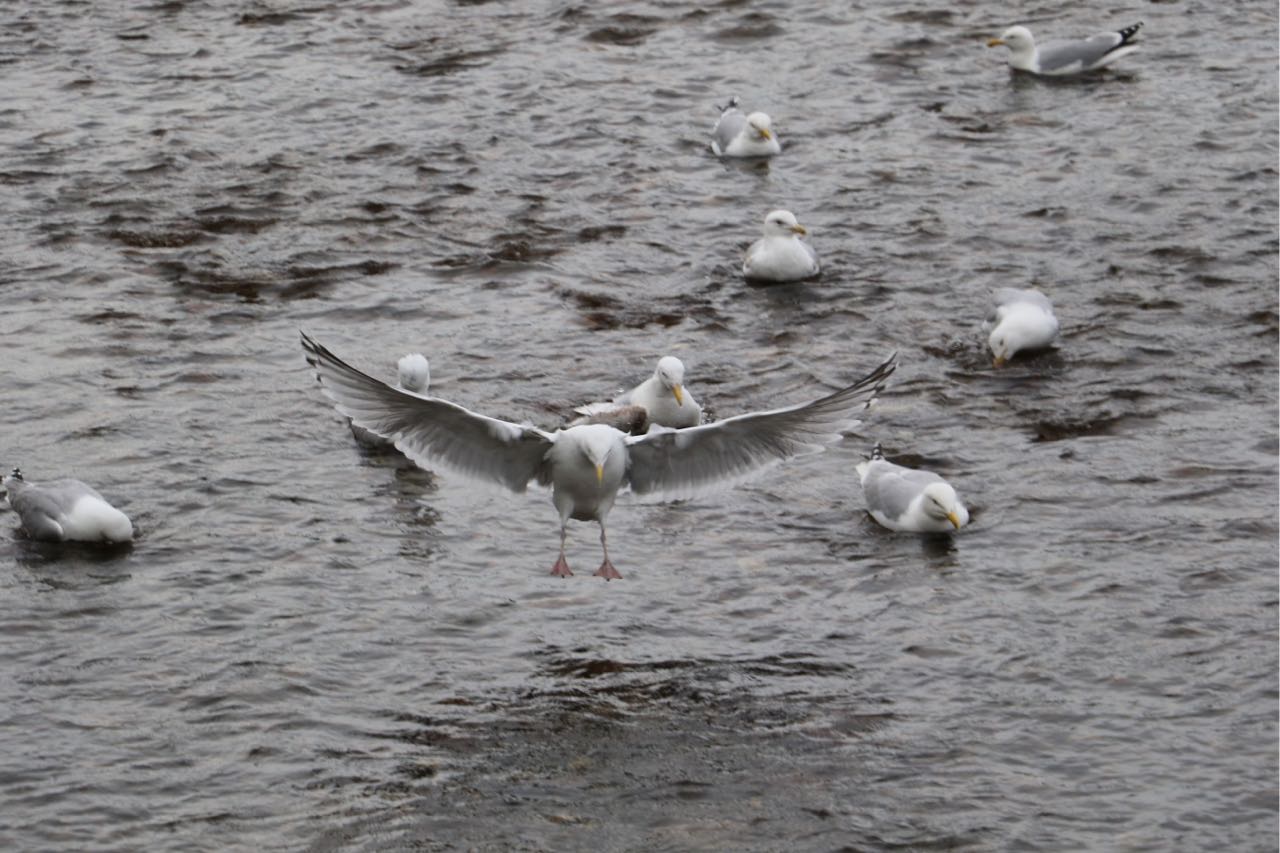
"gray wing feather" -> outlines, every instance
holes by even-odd
[[[21,519],[23,528],[35,539],[60,540],[64,537],[60,521],[78,497],[89,494],[99,497],[98,493],[86,485],[75,480],[61,480],[42,485],[20,482],[9,484],[7,490],[8,503]]]
[[[819,450],[839,439],[842,432],[856,425],[855,414],[866,408],[882,389],[896,367],[896,353],[856,383],[818,400],[790,407],[733,417],[712,424],[676,430],[656,428],[643,437],[628,439],[630,466],[628,473],[629,484],[636,494],[657,493],[670,498],[690,497],[713,488],[739,482],[785,460]]]
[[[1075,41],[1056,41],[1046,43],[1038,47],[1038,57],[1040,69],[1045,72],[1051,72],[1079,64],[1082,69],[1087,69],[1100,60],[1109,52],[1122,44],[1125,40],[1119,32],[1110,32]]]
[[[439,398],[424,397],[392,387],[352,367],[303,333],[302,345],[320,380],[322,391],[336,404],[336,408],[357,425],[394,441],[395,447],[419,465],[439,464],[479,480],[499,484],[513,491],[523,492],[531,480],[546,481],[545,457],[555,438],[540,430],[484,416]]]
[[[898,519],[905,513],[913,500],[931,483],[941,482],[943,478],[932,472],[901,467],[882,460],[868,469],[868,474],[863,486],[864,496],[869,510],[877,511],[891,519]]]
[[[722,113],[713,131],[713,142],[717,149],[717,153],[723,153],[731,142],[740,133],[747,123],[745,113],[735,108],[730,108]]]

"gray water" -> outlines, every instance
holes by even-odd
[[[0,511],[0,847],[12,850],[1276,850],[1277,824],[1277,11],[1274,3],[1141,3],[1118,7],[793,3],[237,2],[49,3],[0,6],[0,329],[4,346],[0,462],[36,480],[72,475],[92,483],[135,520],[137,543],[117,553],[33,543]],[[398,356],[418,350],[432,358],[434,393],[490,415],[555,427],[571,407],[642,380],[668,352],[686,361],[688,386],[718,417],[810,399],[858,377],[895,349],[903,363],[858,435],[740,488],[672,505],[623,496],[608,521],[617,583],[589,577],[600,556],[595,525],[573,524],[568,554],[575,578],[552,579],[557,520],[546,494],[509,495],[358,448],[302,359],[300,328],[372,374],[391,379]],[[868,519],[853,468],[877,439],[891,458],[947,475],[974,512],[972,526],[941,541],[888,533]],[[984,40],[1018,21],[1045,35],[1081,35],[1143,19],[1142,50],[1091,80],[1014,79]],[[979,328],[993,287],[1041,287],[1064,323],[1056,351],[993,370]],[[739,262],[767,210],[794,210],[826,266],[819,281],[771,288],[744,285]],[[773,115],[785,152],[768,164],[721,164],[706,149],[717,103],[733,94]]]

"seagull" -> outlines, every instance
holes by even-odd
[[[61,542],[69,540],[85,542],[117,544],[133,541],[133,526],[128,517],[109,503],[93,488],[76,479],[59,479],[40,484],[26,481],[19,469],[0,480],[10,506],[19,516],[22,526],[30,537],[37,540]]]
[[[429,393],[430,371],[428,358],[418,353],[413,353],[404,356],[398,360],[398,387],[411,392],[425,396]],[[350,422],[351,431],[358,443],[368,448],[386,450],[393,449],[393,443]]]
[[[995,294],[995,303],[984,324],[984,330],[989,332],[988,343],[994,357],[994,367],[1000,367],[1018,352],[1041,350],[1051,345],[1059,333],[1059,324],[1049,299],[1038,290],[1030,289],[1000,288]]]
[[[723,157],[770,157],[780,153],[782,147],[773,131],[770,117],[761,111],[745,115],[738,107],[739,99],[733,96],[724,107],[718,106],[721,114],[713,130],[712,150],[715,155]]]
[[[988,41],[988,47],[1007,46],[1010,50],[1009,65],[1014,69],[1047,76],[1060,76],[1081,73],[1104,67],[1114,61],[1140,49],[1132,40],[1144,23],[1139,22],[1120,30],[1103,33],[1084,39],[1048,42],[1038,47],[1030,31],[1024,26],[1012,26],[999,37]]]
[[[622,431],[642,433],[654,425],[672,428],[682,428],[696,426],[702,422],[702,409],[684,386],[684,364],[675,356],[665,356],[659,360],[653,375],[631,390],[616,397],[610,402],[589,403],[574,410],[581,418],[571,422],[570,426],[589,423],[607,423],[620,429],[623,423],[632,426]],[[640,410],[637,424],[636,408]]]
[[[869,407],[896,368],[896,353],[855,383],[811,402],[733,417],[710,424],[682,429],[654,428],[642,436],[632,436],[604,424],[579,425],[551,432],[474,413],[454,403],[395,388],[358,370],[303,333],[300,341],[325,393],[341,412],[363,427],[394,440],[396,447],[421,467],[433,462],[467,476],[521,493],[532,483],[551,487],[553,504],[560,517],[560,550],[550,574],[563,577],[572,575],[564,553],[569,519],[599,522],[603,560],[595,575],[609,580],[621,577],[608,556],[605,522],[619,491],[626,488],[639,495],[656,494],[670,499],[685,498],[744,480],[787,459],[822,450],[858,423],[855,414]]]
[[[877,442],[869,460],[856,466],[869,512],[876,522],[892,531],[923,532],[946,532],[959,529],[969,522],[969,513],[959,500],[953,487],[935,473],[903,467],[887,461]]]
[[[763,236],[748,248],[743,265],[743,275],[747,280],[770,282],[787,282],[805,279],[815,276],[821,271],[815,250],[799,238],[807,234],[807,229],[798,223],[794,215],[787,210],[774,210],[765,217],[762,228]]]

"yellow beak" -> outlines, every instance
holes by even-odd
[[[988,48],[1002,46],[1006,44],[1002,39],[998,38],[993,38],[988,40],[987,44]]]
[[[993,361],[993,365],[995,368],[999,368],[1003,366],[1007,361],[1006,357],[1000,356],[996,356]]]
[[[601,485],[603,480],[603,474],[604,472],[602,463],[595,466],[595,469],[597,476],[598,485]]]
[[[947,514],[947,518],[953,525],[956,530],[960,529],[961,525],[960,521],[957,514],[954,511]]]
[[[800,235],[807,235],[807,229],[803,226],[799,224],[796,224],[789,229],[794,233]]]
[[[765,128],[756,128],[757,132],[765,139],[772,139],[772,135],[769,129]]]
[[[672,390],[679,407],[683,405],[683,395],[682,386],[677,384],[677,385],[672,386]]]

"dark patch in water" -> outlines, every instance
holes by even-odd
[[[658,29],[653,26],[637,26],[610,25],[590,32],[583,38],[588,42],[600,44],[611,44],[621,46],[634,46],[642,43]]]
[[[107,232],[107,237],[134,248],[178,248],[188,246],[206,238],[198,231],[165,231],[161,230],[149,232],[117,229]]]

